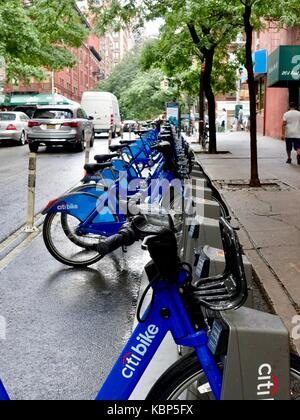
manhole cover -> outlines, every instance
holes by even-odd
[[[236,180],[228,181],[222,180],[214,181],[220,189],[234,191],[247,190],[251,191],[256,190],[261,191],[259,190],[272,191],[288,191],[292,189],[292,187],[276,179],[269,180],[261,180],[261,188],[251,188],[249,185],[249,180]]]

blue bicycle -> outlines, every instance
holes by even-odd
[[[141,317],[142,300],[138,309],[138,317],[139,323],[97,396],[96,400],[128,400],[139,382],[167,333],[171,332],[176,345],[187,347],[195,351],[180,359],[159,378],[146,398],[151,401],[182,400],[207,400],[236,399],[239,392],[238,399],[266,400],[287,399],[300,400],[300,362],[298,357],[291,355],[290,361],[281,361],[281,357],[289,347],[287,338],[284,348],[275,346],[279,335],[277,330],[269,330],[264,323],[270,321],[274,327],[275,317],[251,310],[245,310],[231,333],[228,320],[234,319],[234,310],[242,307],[247,297],[247,286],[240,244],[236,232],[225,219],[221,219],[220,223],[226,262],[225,274],[210,278],[205,277],[201,268],[201,261],[197,263],[197,277],[193,279],[191,267],[179,260],[176,238],[172,221],[169,216],[136,216],[132,222],[124,225],[118,234],[107,239],[99,245],[99,253],[107,254],[123,246],[131,246],[135,241],[143,240],[143,248],[148,249],[152,260],[146,267],[149,283],[143,297],[152,289],[153,295],[151,303],[145,312]],[[252,322],[257,322],[259,333],[254,336],[254,341],[247,341],[248,329],[252,338]],[[0,379],[0,401],[10,399]],[[272,354],[266,350],[262,342],[267,343]],[[235,333],[240,329],[242,333],[240,337]],[[276,365],[272,366],[272,356]],[[225,315],[230,310],[231,314]]]
[[[136,173],[136,178],[132,172],[135,159],[128,163],[126,175],[130,175],[128,180],[135,181],[133,189],[128,190],[125,179],[125,187],[121,176],[116,180],[107,179],[106,181],[112,181],[108,185],[102,182],[100,177],[100,184],[90,183],[80,186],[72,193],[50,202],[44,212],[46,216],[43,231],[44,241],[48,250],[55,259],[66,265],[74,267],[84,267],[94,264],[103,258],[97,246],[104,239],[117,233],[128,219],[127,208],[124,212],[124,205],[127,207],[128,199],[138,192],[148,204],[161,204],[166,191],[161,188],[162,183],[167,182],[169,186],[172,181],[179,180],[178,193],[182,194],[182,185],[179,179],[186,174],[178,170],[173,145],[164,140],[151,145],[151,151],[156,150],[161,157],[148,178],[144,178]],[[114,146],[114,150],[121,149],[125,146]],[[107,170],[112,163],[105,165]],[[88,165],[90,170],[92,165]],[[130,147],[126,144],[126,148]]]
[[[192,268],[179,260],[177,244],[172,220],[168,217],[137,216],[131,223],[123,227],[119,234],[106,240],[100,245],[102,254],[109,253],[124,245],[128,246],[139,240],[143,240],[143,248],[148,250],[152,260],[146,267],[149,283],[143,297],[152,289],[153,293],[152,301],[145,313],[141,316],[142,299],[138,309],[138,325],[97,396],[97,400],[128,400],[161,344],[167,333],[171,332],[176,344],[195,351],[182,358],[159,378],[146,398],[150,400],[193,400],[222,399],[222,395],[230,395],[234,399],[234,384],[225,382],[230,374],[228,368],[224,374],[226,362],[233,358],[232,341],[224,312],[241,308],[246,302],[248,290],[244,268],[241,248],[236,232],[226,219],[220,219],[220,225],[226,261],[225,274],[207,279],[198,261],[197,278],[192,277]],[[279,399],[283,396],[287,399],[300,399],[300,360],[292,354],[290,371],[288,361],[281,372],[277,371],[277,376],[270,375],[269,383],[264,387],[270,368],[264,361],[264,349],[259,351],[261,336],[254,337],[258,356],[253,362],[265,375],[258,376],[257,370],[253,369],[249,358],[248,366],[245,357],[249,350],[240,343],[239,350],[240,363],[246,371],[244,379],[239,379],[238,369],[234,380],[243,384],[243,392],[254,399]],[[254,317],[249,322],[250,327],[254,319],[261,325],[263,315],[254,311],[255,315],[248,313]],[[264,334],[272,336],[272,332],[266,330]],[[278,348],[275,352],[275,360],[278,355]],[[278,382],[282,388],[278,391]]]

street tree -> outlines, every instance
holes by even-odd
[[[257,131],[256,100],[256,87],[253,60],[253,37],[254,31],[260,31],[265,29],[266,25],[269,21],[274,21],[279,29],[287,25],[296,25],[300,23],[300,5],[298,0],[225,0],[237,16],[242,16],[244,31],[246,37],[245,58],[245,64],[248,75],[248,82],[250,102],[250,119],[251,165],[251,172],[250,187],[260,187],[261,183],[259,175],[258,160]]]
[[[216,135],[216,111],[215,96],[212,84],[212,76],[214,64],[214,59],[217,50],[226,52],[228,46],[238,33],[240,22],[237,16],[233,13],[224,0],[173,0],[172,2],[167,0],[145,0],[141,2],[133,0],[113,0],[108,7],[102,8],[94,7],[95,12],[98,17],[98,22],[100,30],[105,31],[109,25],[115,30],[117,30],[133,21],[137,25],[162,16],[166,24],[164,26],[173,37],[183,30],[188,32],[190,37],[190,41],[187,45],[189,52],[188,56],[190,57],[192,53],[196,54],[201,63],[205,63],[205,68],[202,81],[209,109],[210,143],[209,150],[212,154],[217,152]],[[95,2],[90,0],[90,7],[95,6]],[[173,48],[178,52],[178,46],[174,43]]]
[[[199,100],[199,110],[200,120],[199,141],[201,142],[203,134],[204,110],[203,96],[201,92],[203,87],[202,68],[203,58],[196,47],[193,43],[187,25],[183,25],[181,29],[174,32],[173,28],[165,24],[160,31],[159,38],[149,40],[145,45],[142,52],[141,62],[143,69],[156,68],[160,68],[170,78],[171,82],[177,86],[179,91]],[[217,48],[215,54],[213,67],[211,77],[211,84],[214,95],[227,93],[236,90],[236,76],[239,63],[236,57],[231,54],[229,50]]]
[[[28,1],[12,0],[0,0],[0,55],[4,58],[6,65],[6,74],[9,82],[13,79],[29,81],[31,77],[43,78],[45,69],[60,70],[66,67],[73,67],[77,61],[69,49],[73,47],[77,48],[81,46],[88,33],[86,21],[78,11],[76,4],[73,0],[32,0]]]
[[[166,77],[160,69],[154,68],[143,70],[140,65],[141,57],[141,49],[138,48],[128,53],[124,58],[119,65],[116,66],[107,80],[100,82],[99,87],[100,91],[107,91],[116,95],[119,100],[123,118],[127,119],[146,120],[157,118],[159,114],[163,112],[165,107],[165,103],[174,99],[175,92],[173,88],[163,88],[162,83]]]

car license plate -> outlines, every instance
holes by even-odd
[[[48,124],[47,127],[47,129],[53,129],[51,130],[56,129],[56,125],[50,124]]]

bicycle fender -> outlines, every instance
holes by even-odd
[[[59,198],[59,199],[54,202],[50,202],[46,208],[43,212],[43,214],[54,213],[62,213],[71,215],[82,221],[86,220],[86,219],[97,207],[97,203],[99,199],[97,195],[85,192],[74,192],[76,193],[71,193]]]

